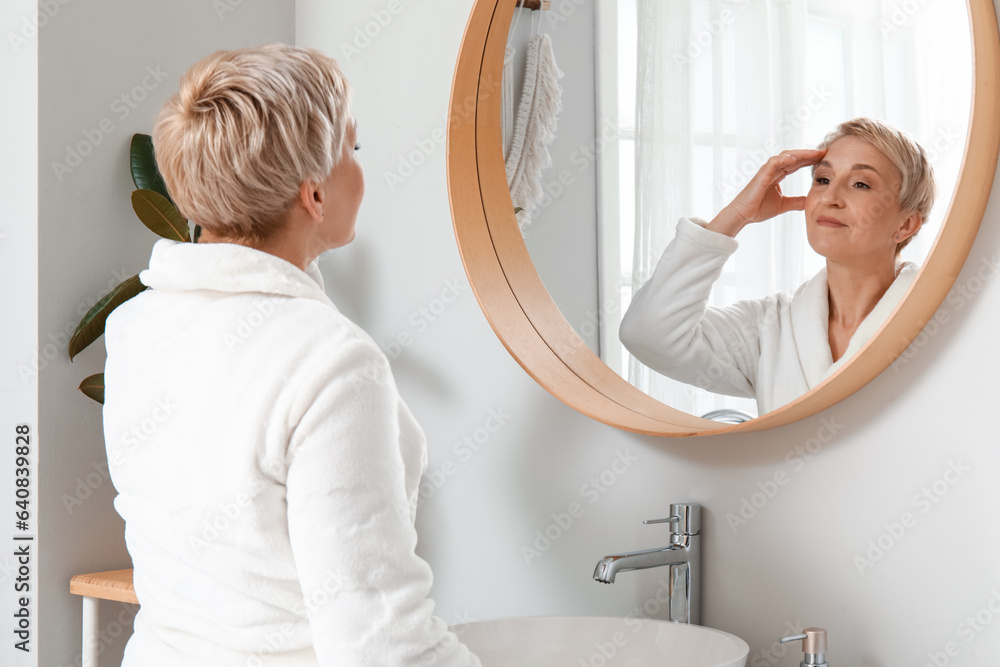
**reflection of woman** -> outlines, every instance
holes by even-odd
[[[154,133],[158,164],[181,211],[205,229],[200,243],[157,242],[142,282],[152,288],[118,308],[109,320],[105,428],[109,462],[141,607],[124,657],[126,667],[220,665],[442,665],[472,667],[480,664],[432,612],[430,568],[415,553],[414,511],[419,478],[426,463],[424,436],[396,390],[386,359],[372,339],[338,312],[327,296],[315,261],[321,252],[351,242],[364,189],[362,169],[356,158],[356,124],[349,113],[349,86],[334,61],[315,50],[276,45],[216,53],[193,66],[157,120]]]
[[[682,218],[675,239],[668,245],[651,278],[636,294],[620,328],[622,343],[639,361],[670,377],[718,393],[756,398],[760,414],[773,410],[815,387],[865,344],[903,297],[918,270],[912,263],[898,261],[899,252],[918,231],[933,205],[935,189],[932,169],[922,148],[902,132],[872,119],[860,118],[841,124],[817,150],[790,150],[769,159],[742,192],[708,224]],[[710,291],[726,260],[739,246],[733,237],[744,227],[793,210],[804,210],[810,247],[826,258],[826,267],[791,295],[782,293],[721,308],[706,307]],[[783,197],[779,183],[788,175],[806,166],[813,166],[813,183],[807,197]]]

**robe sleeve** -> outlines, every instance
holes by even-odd
[[[778,313],[773,298],[741,301],[723,308],[707,307],[711,288],[720,275],[724,264],[738,246],[735,239],[706,229],[690,219],[682,218],[678,224],[676,236],[663,253],[649,281],[635,295],[621,323],[620,337],[623,344],[641,363],[666,376],[716,393],[751,398],[756,398],[755,386],[761,352],[759,331],[762,324]]]
[[[313,636],[314,647],[320,666],[353,665],[363,666],[416,665],[479,667],[480,663],[433,612],[433,602],[427,598],[433,580],[429,565],[415,553],[417,535],[412,518],[412,504],[406,481],[418,478],[423,466],[423,437],[410,416],[398,394],[384,355],[371,340],[360,336],[345,342],[310,377],[300,396],[306,405],[291,437],[287,454],[287,506],[289,535]],[[411,446],[415,433],[420,447]],[[406,470],[416,464],[421,470]]]

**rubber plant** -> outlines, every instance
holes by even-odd
[[[197,242],[201,229],[195,225],[193,240],[190,233],[188,221],[183,218],[169,194],[164,181],[157,168],[151,136],[144,134],[134,134],[130,144],[130,168],[133,182],[136,188],[131,195],[132,207],[139,219],[147,228],[160,237],[181,242]],[[71,360],[103,334],[108,316],[118,306],[147,289],[137,275],[124,280],[91,308],[78,325],[69,343],[68,351]],[[100,403],[104,403],[104,373],[99,373],[84,379],[79,388],[85,395]]]

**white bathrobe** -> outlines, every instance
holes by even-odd
[[[480,664],[432,612],[430,567],[414,551],[417,540],[414,521],[419,479],[426,465],[424,435],[398,394],[385,357],[374,341],[333,307],[315,265],[306,273],[278,257],[237,245],[178,243],[161,239],[154,248],[149,268],[139,276],[150,289],[116,309],[107,323],[105,431],[111,476],[118,493],[114,504],[126,523],[126,543],[133,560],[135,590],[141,605],[123,667],[274,666],[476,666]]]
[[[636,293],[619,329],[622,343],[642,363],[671,378],[721,394],[755,398],[761,415],[788,403],[818,385],[861,348],[880,327],[906,293],[917,272],[915,264],[904,262],[891,286],[855,332],[844,355],[834,364],[828,338],[828,288],[825,268],[798,288],[793,296],[781,292],[761,299],[745,300],[723,308],[706,307],[711,288],[720,275],[725,262],[738,246],[736,239],[708,230],[692,219],[682,218],[678,224],[676,236],[666,248],[649,281]]]

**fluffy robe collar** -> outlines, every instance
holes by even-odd
[[[875,307],[862,322],[852,337],[845,352],[837,362],[833,363],[828,336],[829,300],[826,267],[819,272],[796,291],[791,302],[791,322],[797,350],[811,352],[807,355],[800,355],[799,361],[809,387],[815,387],[840,367],[863,347],[888,318],[908,290],[919,269],[913,262],[903,262],[897,277]]]
[[[179,291],[205,290],[234,293],[261,293],[313,299],[334,306],[325,291],[323,279],[315,261],[305,272],[284,259],[246,246],[224,243],[188,243],[162,239],[154,245],[148,269],[139,274],[140,282],[156,290]]]

